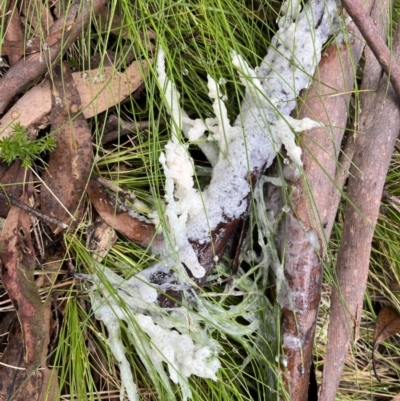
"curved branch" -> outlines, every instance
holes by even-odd
[[[324,365],[323,378],[319,399],[323,401],[330,401],[335,399],[336,394],[351,338],[358,339],[357,329],[361,316],[369,268],[372,240],[379,213],[383,188],[389,165],[400,127],[400,112],[396,95],[392,86],[388,89],[388,79],[385,75],[379,83],[378,90],[369,94],[361,106],[363,111],[360,123],[361,134],[356,138],[356,149],[348,185],[348,201],[346,207],[342,239],[337,259],[336,270],[337,284],[332,289],[330,318],[328,330],[328,342]],[[400,29],[397,29],[393,49],[396,60],[400,61]]]
[[[360,31],[363,37],[381,65],[383,70],[388,76],[395,92],[398,98],[400,99],[400,67],[394,58],[393,60],[390,50],[380,35],[376,27],[371,19],[361,6],[359,1],[355,0],[342,0],[342,4]]]

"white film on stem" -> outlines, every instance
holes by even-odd
[[[288,0],[283,3],[277,31],[260,66],[255,70],[237,53],[232,52],[232,63],[236,67],[245,91],[240,113],[234,122],[230,123],[220,87],[222,81],[208,75],[209,98],[213,101],[214,118],[192,120],[181,108],[179,102],[180,94],[166,73],[164,50],[159,46],[157,65],[158,79],[171,120],[171,137],[159,159],[165,174],[165,205],[167,255],[176,255],[171,259],[179,291],[192,282],[183,265],[187,266],[195,278],[202,278],[206,271],[200,264],[190,242],[195,241],[201,244],[210,242],[210,233],[219,223],[240,217],[247,210],[251,188],[247,179],[249,171],[261,171],[270,166],[283,144],[295,167],[301,168],[301,149],[296,145],[294,132],[322,126],[317,122],[307,119],[299,121],[290,117],[300,91],[310,85],[311,79],[320,60],[322,46],[337,28],[336,0],[312,0],[305,4],[297,0]],[[221,322],[221,316],[229,313],[210,302],[196,298],[197,312],[182,308],[177,312],[167,313],[156,302],[158,287],[149,283],[149,272],[143,272],[127,282],[102,265],[101,273],[117,290],[112,295],[94,274],[89,278],[98,285],[92,285],[91,296],[96,316],[108,328],[110,348],[120,367],[122,385],[121,398],[125,390],[130,401],[137,400],[138,396],[120,335],[119,321],[126,321],[138,353],[150,375],[155,369],[165,388],[173,394],[169,380],[181,386],[183,401],[191,397],[188,378],[192,375],[215,380],[220,363],[218,357],[220,346],[200,326],[212,325],[216,329],[233,336],[247,335],[257,329],[258,321],[251,309],[244,313],[250,324],[241,330],[238,325],[228,320]],[[181,136],[182,132],[189,141],[200,141],[199,146],[214,168],[209,186],[201,193],[194,187],[194,163]],[[282,267],[275,266],[277,278],[284,281]],[[156,271],[170,270],[162,264],[151,267]],[[148,336],[146,342],[138,333],[139,329]],[[169,377],[165,374],[163,361],[168,365]],[[124,308],[117,302],[118,298],[123,300]],[[280,265],[275,259],[271,264]]]

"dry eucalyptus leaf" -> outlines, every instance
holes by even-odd
[[[71,76],[68,65],[64,63],[62,67],[58,66],[53,69],[54,86],[53,91],[53,102],[51,114],[51,121],[52,135],[56,141],[56,149],[50,153],[48,167],[43,178],[44,183],[41,188],[41,207],[43,212],[67,224],[71,222],[73,215],[74,223],[78,223],[81,217],[82,203],[85,188],[92,166],[92,143],[91,132],[87,122],[80,112],[80,98]],[[50,226],[56,234],[61,230],[58,226]]]
[[[59,393],[58,378],[56,374],[46,366],[37,366],[36,370],[32,372],[27,371],[24,359],[23,335],[18,320],[15,320],[9,333],[8,338],[8,344],[4,352],[1,357],[0,372],[1,381],[0,382],[0,400],[27,401],[43,401],[56,400]]]
[[[380,380],[376,370],[374,352],[380,343],[384,340],[396,334],[400,333],[400,316],[398,312],[393,308],[389,306],[384,306],[380,311],[377,317],[377,320],[375,325],[373,347],[373,354],[372,354],[374,373],[379,382]]]
[[[27,127],[29,131],[40,129],[49,125],[49,120],[48,116],[51,110],[51,93],[50,82],[46,80],[40,84],[36,85],[17,101],[15,105],[4,115],[0,121],[0,140],[8,136],[12,133],[12,125],[18,121],[22,126]]]
[[[114,67],[104,67],[102,70],[96,69],[85,72],[81,72],[73,73],[72,76],[79,93],[81,106],[85,118],[89,118],[114,106],[122,101],[139,87],[143,82],[143,74],[147,74],[148,70],[148,65],[146,61],[134,62],[122,73],[117,72]],[[51,86],[49,80],[43,82],[35,86],[19,99],[13,107],[4,115],[0,121],[0,140],[8,136],[12,133],[12,125],[18,122],[25,127],[35,136],[37,130],[47,127],[50,123],[49,115],[52,107],[52,101]]]
[[[73,73],[72,75],[81,99],[82,107],[85,118],[90,118],[114,106],[122,101],[138,88],[143,82],[143,75],[148,73],[149,65],[147,61],[135,61],[122,73],[116,71],[115,67],[105,67],[84,72]],[[148,61],[152,64],[152,59]]]

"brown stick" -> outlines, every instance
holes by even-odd
[[[363,37],[381,65],[385,73],[390,77],[390,81],[397,96],[400,100],[400,68],[397,62],[392,57],[391,53],[383,39],[381,37],[370,17],[368,16],[358,0],[342,0],[342,4],[360,31]]]
[[[106,144],[124,136],[131,134],[138,134],[139,132],[149,128],[150,124],[148,121],[134,122],[121,121],[121,123],[119,128],[105,134],[102,138],[102,145]]]
[[[17,198],[12,195],[9,194],[5,195],[4,193],[0,192],[0,198],[1,198],[9,202],[11,205],[16,206],[32,214],[41,220],[42,220],[47,223],[58,226],[59,227],[64,230],[64,229],[68,228],[68,225],[63,223],[57,219],[46,215],[38,210],[29,206]]]
[[[63,37],[45,51],[33,54],[15,63],[0,80],[0,114],[3,113],[13,97],[23,89],[30,82],[43,74],[50,69],[52,64],[56,58],[61,56],[77,38],[81,33],[90,20],[90,16],[96,14],[101,7],[108,1],[106,0],[93,0],[93,2],[84,2],[84,7],[81,6],[82,2],[78,0],[71,5],[66,15],[53,24],[50,30],[50,34],[57,32],[63,32]]]
[[[325,235],[328,240],[330,237],[344,185],[349,175],[353,157],[356,149],[356,138],[358,134],[359,126],[354,126],[354,132],[348,137],[339,160],[335,175],[335,185],[327,199],[330,199],[332,207],[328,210],[328,214],[326,222]],[[364,52],[365,64],[359,99],[361,105],[369,96],[371,91],[376,91],[380,80],[382,76],[382,68],[378,61],[369,47],[366,47]],[[392,0],[375,1],[371,14],[371,18],[375,25],[380,36],[384,41],[388,27],[388,11],[392,5]],[[355,113],[358,114],[358,109]]]
[[[311,130],[302,135],[301,142],[303,150],[304,180],[286,177],[293,189],[292,210],[286,214],[285,229],[286,254],[285,259],[285,276],[292,293],[292,299],[283,309],[282,330],[283,346],[287,362],[287,373],[286,382],[291,399],[296,401],[307,400],[315,330],[322,283],[322,267],[321,258],[326,252],[327,241],[338,204],[332,205],[330,194],[337,190],[333,181],[337,168],[337,161],[347,119],[349,102],[355,79],[355,70],[361,56],[364,44],[361,40],[356,39],[350,44],[338,48],[336,44],[328,48],[314,76],[313,84],[304,96],[304,105],[301,110],[299,118],[308,117],[323,123],[326,127]],[[360,36],[355,24],[349,26],[350,34],[355,38]],[[364,4],[367,10],[371,10],[372,0]]]
[[[357,339],[357,328],[353,334],[353,329],[358,327],[361,316],[364,294],[366,287],[370,258],[372,238],[378,217],[383,188],[390,160],[400,129],[400,113],[397,97],[392,86],[388,87],[388,80],[385,75],[380,81],[378,91],[370,94],[362,106],[362,120],[360,125],[361,133],[357,138],[357,149],[353,160],[354,164],[348,184],[348,200],[345,213],[345,222],[336,267],[337,285],[332,288],[330,320],[328,330],[328,343],[324,366],[323,379],[319,399],[323,401],[334,400],[337,391],[347,352],[352,337]],[[396,59],[400,61],[400,29],[397,29],[393,49]]]

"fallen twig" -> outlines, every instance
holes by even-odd
[[[361,134],[356,137],[357,145],[348,185],[348,200],[345,213],[345,221],[336,269],[337,285],[332,288],[330,320],[328,331],[328,342],[324,365],[323,378],[319,399],[323,401],[334,400],[337,390],[351,338],[357,339],[357,330],[361,316],[364,295],[367,280],[371,249],[371,244],[378,216],[384,183],[391,157],[397,138],[400,127],[400,112],[396,95],[393,87],[388,85],[388,79],[385,75],[381,80],[377,91],[364,98],[360,126]],[[400,30],[397,29],[393,46],[393,53],[396,60],[400,61]]]
[[[57,219],[49,216],[32,207],[29,206],[17,198],[10,194],[5,194],[0,191],[0,198],[10,203],[11,205],[16,206],[30,213],[38,218],[43,221],[59,227],[64,230],[69,227],[67,224],[63,223]]]
[[[342,196],[342,190],[349,175],[353,157],[357,146],[356,140],[359,126],[355,124],[354,131],[350,132],[343,147],[336,170],[335,177],[335,184],[331,189],[332,191],[328,197],[332,206],[328,212],[328,217],[326,222],[325,233],[327,239],[329,240],[336,215],[339,203]],[[363,72],[363,78],[359,98],[359,102],[364,102],[371,91],[375,91],[378,85],[382,75],[382,68],[380,64],[369,47],[366,47],[364,51],[365,65]],[[374,1],[374,5],[371,14],[371,18],[375,25],[380,35],[384,38],[388,28],[388,11],[390,6],[391,0],[382,0],[378,2]],[[356,110],[356,114],[360,111]]]
[[[389,77],[394,90],[400,100],[400,68],[396,60],[392,58],[392,53],[382,38],[373,22],[361,5],[359,1],[355,0],[342,0],[342,4],[360,31],[363,37],[381,65],[383,70]]]
[[[301,143],[303,149],[304,179],[293,180],[292,174],[287,175],[287,180],[293,189],[292,210],[286,214],[285,229],[285,275],[292,293],[292,299],[283,309],[282,332],[284,352],[288,363],[286,383],[291,399],[296,401],[307,400],[315,332],[322,280],[322,267],[321,257],[326,254],[326,246],[339,201],[334,206],[329,195],[337,190],[332,179],[337,169],[337,161],[347,119],[349,101],[355,78],[355,69],[361,56],[364,44],[359,40],[354,40],[351,45],[332,45],[327,49],[314,78],[313,84],[304,96],[304,105],[300,112],[300,118],[308,117],[321,122],[326,127],[314,129],[302,135]],[[359,37],[358,32],[353,23],[349,28],[354,37]],[[370,10],[371,1],[364,6]],[[325,231],[329,224],[329,232]]]
[[[149,128],[150,125],[148,121],[128,122],[121,120],[120,127],[107,133],[103,135],[102,140],[103,145],[113,141],[124,136],[128,135],[132,133],[136,134],[141,131]]]

